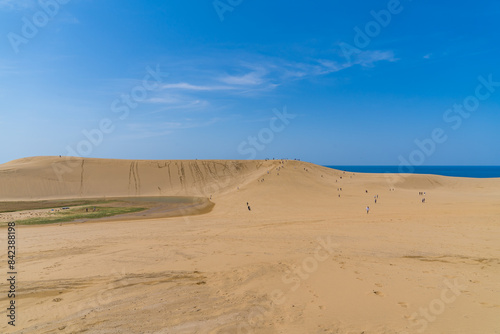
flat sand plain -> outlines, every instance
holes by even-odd
[[[194,216],[39,226],[18,226],[17,231],[17,317],[15,328],[8,326],[4,311],[8,305],[6,277],[2,280],[0,333],[220,333],[500,333],[500,179],[474,179],[421,175],[403,176],[349,173],[297,161],[141,161],[38,157],[18,160],[0,166],[0,201],[141,196],[192,196],[209,198],[216,206],[208,213]],[[2,227],[0,257],[1,276],[7,272],[6,229]]]

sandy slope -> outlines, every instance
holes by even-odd
[[[64,198],[79,198],[135,196],[199,196],[233,189],[249,181],[255,173],[260,173],[264,162],[252,161],[137,161],[119,160],[59,158],[47,157],[37,157],[17,160],[0,166],[0,177],[2,181],[2,186],[0,190],[0,199],[14,200]]]
[[[18,331],[27,333],[311,333],[500,333],[500,179],[480,180],[417,175],[397,178],[383,175],[345,173],[302,162],[254,161],[142,161],[73,159],[69,168],[64,158],[43,157],[17,160],[0,166],[0,200],[7,200],[115,196],[187,195],[212,197],[215,207],[209,214],[191,217],[55,226],[20,227],[18,231],[19,260]],[[0,324],[0,332],[12,332],[4,319]],[[2,246],[0,261],[4,273],[6,254]],[[420,191],[426,191],[426,204],[421,203]],[[0,304],[7,305],[6,294],[1,294]],[[3,246],[6,239],[5,229],[0,235]],[[372,210],[368,215],[364,209],[368,204]]]

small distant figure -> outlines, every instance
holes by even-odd
[[[93,212],[97,211],[96,210],[96,207],[93,207]]]
[[[249,206],[249,204],[250,203],[246,202],[246,205]]]
[[[425,203],[425,198],[423,198],[422,201],[422,203]]]
[[[340,198],[341,196],[339,193],[338,197]]]
[[[248,205],[248,210],[251,211],[251,207],[249,206]]]
[[[88,212],[88,208],[86,208],[86,212]]]
[[[366,209],[366,213],[368,214],[370,210],[369,206],[367,206]]]
[[[368,193],[368,190],[365,190],[365,193]]]
[[[375,197],[374,203],[377,204],[377,199]]]

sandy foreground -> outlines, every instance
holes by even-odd
[[[0,201],[133,196],[204,196],[216,204],[210,213],[195,216],[92,223],[17,227],[17,262],[16,327],[9,326],[6,311],[10,300],[7,296],[7,229],[0,228],[1,333],[315,333],[500,333],[500,179],[474,179],[421,175],[403,176],[347,173],[298,161],[138,161],[41,157],[17,160],[0,166]]]

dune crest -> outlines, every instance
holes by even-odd
[[[251,190],[257,186],[256,181],[264,179],[270,175],[280,175],[277,171],[282,165],[282,160],[131,160],[61,157],[29,157],[16,160],[0,165],[0,201],[79,198],[145,196],[198,196],[205,197],[231,193],[248,184]],[[380,189],[395,187],[409,190],[446,188],[480,188],[490,184],[500,185],[500,179],[479,179],[453,178],[435,175],[387,174],[367,174],[357,173],[354,180],[346,180],[354,173],[348,173],[342,181],[343,172],[301,161],[286,161],[287,171],[280,179],[279,187],[275,189],[282,196],[280,189],[288,189],[305,195],[316,196],[331,187],[339,187],[339,181],[344,184],[351,181],[358,185]]]
[[[244,184],[247,180],[263,173],[277,163],[272,161],[202,160],[120,160],[85,158],[33,157],[12,161],[0,166],[0,181],[2,185],[0,192],[0,200],[14,200],[91,197],[118,196],[203,196],[207,197],[215,193],[221,193]]]

